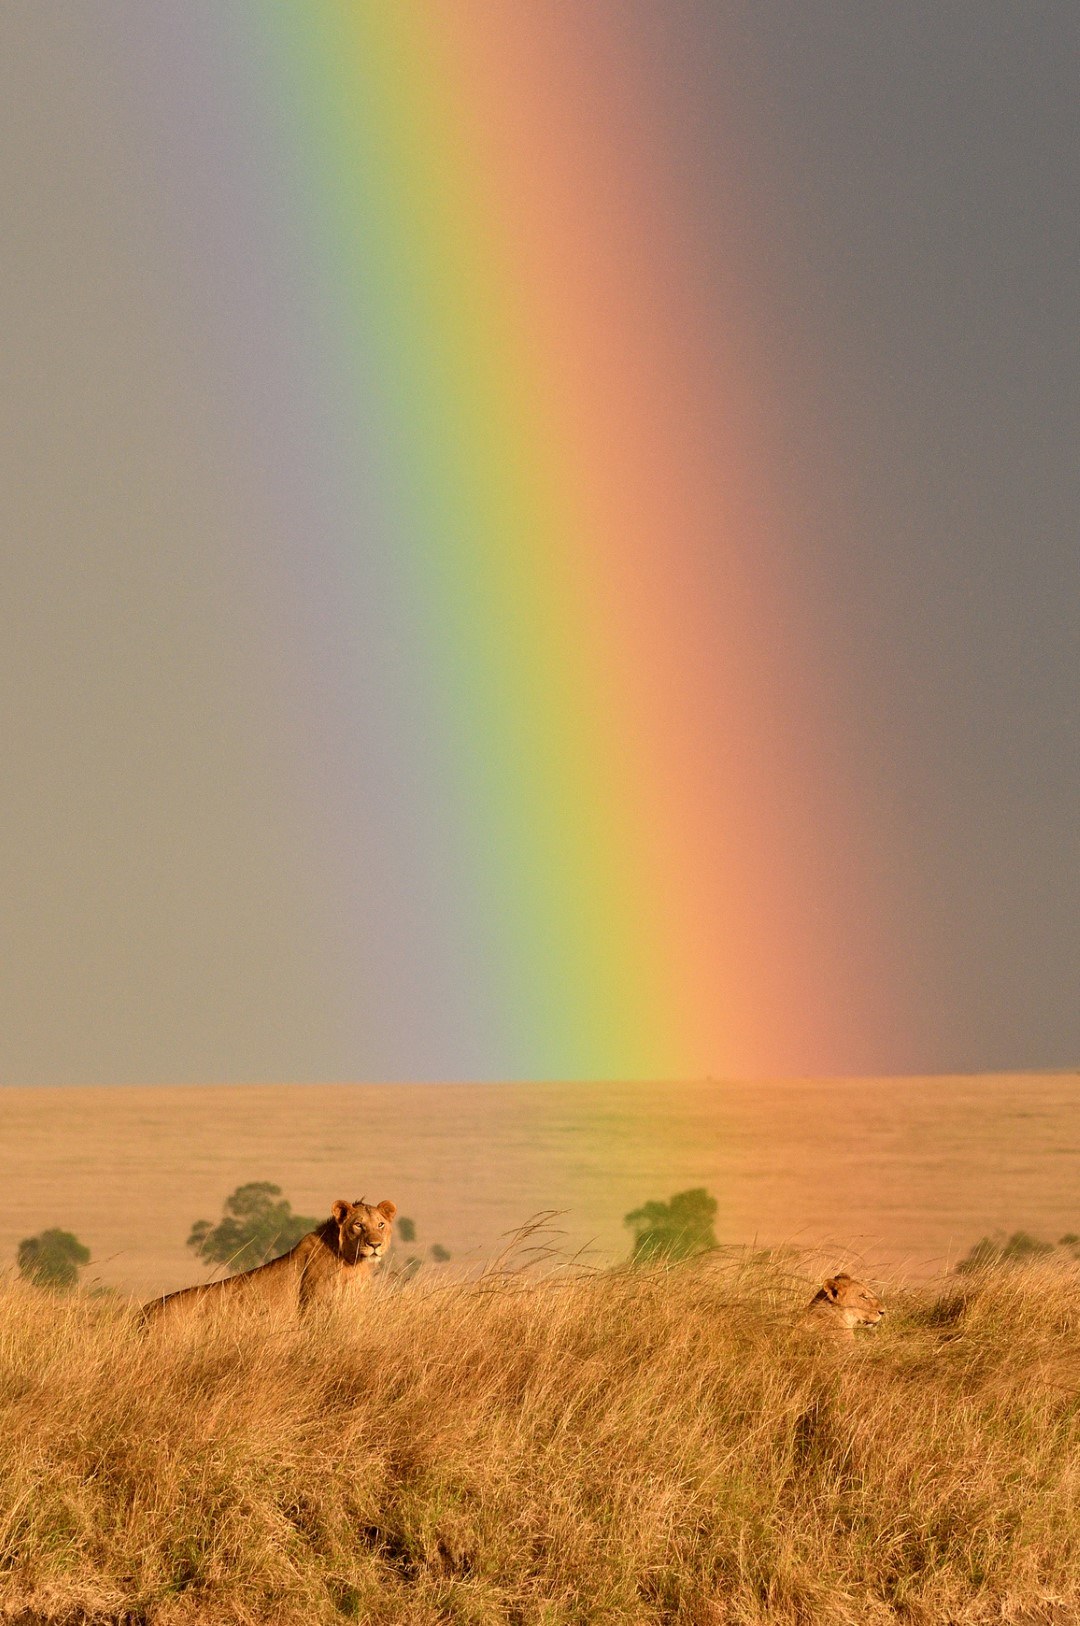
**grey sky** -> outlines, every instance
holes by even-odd
[[[689,201],[695,275],[731,294],[730,217],[716,203],[730,184],[755,202],[740,255],[756,276],[744,317],[790,389],[768,405],[768,435],[790,504],[790,534],[776,539],[802,595],[811,636],[807,675],[836,719],[863,795],[892,833],[900,908],[888,923],[910,980],[895,1025],[867,1052],[807,1058],[806,1070],[925,1071],[1080,1065],[1080,93],[1080,7],[1053,3],[642,3],[642,65],[668,121],[670,173]],[[501,1072],[467,1036],[436,930],[424,965],[408,969],[440,887],[419,877],[393,951],[401,972],[363,966],[369,943],[325,939],[335,905],[311,803],[333,801],[333,783],[292,784],[282,734],[303,735],[318,700],[290,717],[273,638],[289,638],[287,593],[244,554],[222,409],[206,410],[202,356],[187,349],[187,312],[160,299],[178,244],[157,158],[143,144],[136,11],[11,2],[0,16],[0,177],[4,332],[0,436],[0,1083],[376,1077]],[[395,998],[403,1042],[360,1043]],[[337,760],[346,722],[326,707],[327,761]],[[432,990],[429,1008],[407,1013],[409,976]]]

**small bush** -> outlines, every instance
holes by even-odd
[[[387,1268],[389,1276],[400,1281],[411,1280],[421,1269],[425,1261],[420,1253],[403,1254],[396,1246],[391,1252],[389,1264]],[[417,1229],[414,1219],[399,1215],[394,1220],[394,1244],[416,1245],[417,1240]],[[450,1260],[452,1253],[442,1245],[434,1242],[427,1250],[429,1259],[437,1263],[444,1263]]]
[[[981,1237],[955,1267],[956,1274],[967,1275],[995,1267],[1025,1265],[1055,1254],[1055,1244],[1040,1239],[1023,1230],[1017,1230],[1007,1237],[1002,1233]],[[1061,1238],[1058,1246],[1067,1249],[1072,1257],[1077,1257],[1076,1244],[1080,1239],[1069,1234]]]
[[[69,1291],[78,1284],[79,1270],[89,1262],[91,1256],[88,1248],[81,1244],[73,1233],[59,1228],[49,1228],[36,1236],[22,1240],[17,1249],[17,1267],[23,1278],[39,1286]]]
[[[636,1263],[687,1258],[718,1247],[714,1226],[718,1203],[704,1188],[694,1188],[674,1195],[669,1202],[650,1201],[625,1216],[624,1223],[635,1231],[631,1260]]]

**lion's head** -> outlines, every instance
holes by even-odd
[[[331,1217],[337,1228],[337,1252],[347,1264],[355,1264],[363,1260],[378,1262],[388,1251],[392,1237],[392,1222],[397,1211],[393,1201],[385,1200],[372,1207],[362,1199],[353,1203],[340,1198],[332,1204]]]
[[[808,1306],[806,1315],[815,1321],[829,1322],[853,1335],[853,1329],[858,1325],[876,1325],[886,1313],[881,1299],[864,1283],[845,1273],[840,1273],[825,1281]]]

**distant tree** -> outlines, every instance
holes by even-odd
[[[440,1263],[449,1261],[451,1254],[445,1247],[440,1244],[436,1243],[429,1248],[429,1256],[436,1262]]]
[[[304,1236],[317,1228],[320,1222],[312,1217],[295,1214],[279,1186],[263,1180],[241,1185],[226,1199],[222,1219],[215,1225],[205,1219],[194,1223],[186,1244],[206,1263],[227,1265],[233,1274],[257,1266],[287,1251]]]
[[[57,1228],[50,1228],[35,1236],[21,1241],[17,1250],[17,1265],[21,1276],[39,1286],[67,1290],[77,1285],[79,1270],[90,1261],[90,1250],[80,1243],[73,1233]]]
[[[407,1243],[413,1243],[416,1238],[416,1229],[415,1222],[410,1218],[403,1216],[399,1216],[395,1219],[394,1227],[397,1240]]]
[[[955,1267],[955,1273],[969,1275],[985,1269],[1003,1265],[1022,1265],[1055,1252],[1055,1244],[1037,1238],[1021,1229],[1007,1237],[1002,1233],[983,1237],[971,1247],[968,1253]],[[1061,1238],[1061,1245],[1069,1246],[1073,1239],[1068,1236]]]
[[[674,1195],[669,1202],[650,1201],[625,1216],[624,1223],[635,1231],[631,1259],[637,1263],[690,1257],[718,1246],[713,1226],[719,1203],[703,1188],[694,1188]]]

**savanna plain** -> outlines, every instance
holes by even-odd
[[[73,1229],[93,1251],[79,1291],[54,1295],[9,1275],[0,1288],[0,1619],[31,1623],[314,1622],[885,1622],[1080,1622],[1080,1277],[1070,1254],[956,1274],[955,1263],[981,1235],[1022,1229],[1051,1239],[1080,1231],[1080,1079],[1062,1074],[1010,1078],[674,1086],[377,1086],[200,1090],[0,1090],[0,1258],[48,1224]],[[452,1251],[452,1265],[372,1286],[353,1313],[330,1312],[303,1324],[242,1316],[165,1337],[148,1335],[130,1304],[204,1274],[184,1243],[194,1219],[215,1217],[228,1190],[254,1178],[279,1182],[300,1212],[324,1214],[335,1196],[389,1198]],[[717,1196],[720,1249],[691,1261],[630,1266],[625,1212],[695,1185]],[[826,1270],[844,1267],[873,1281],[890,1313],[851,1343],[808,1335],[796,1315]],[[546,1210],[540,1230],[507,1236]]]

